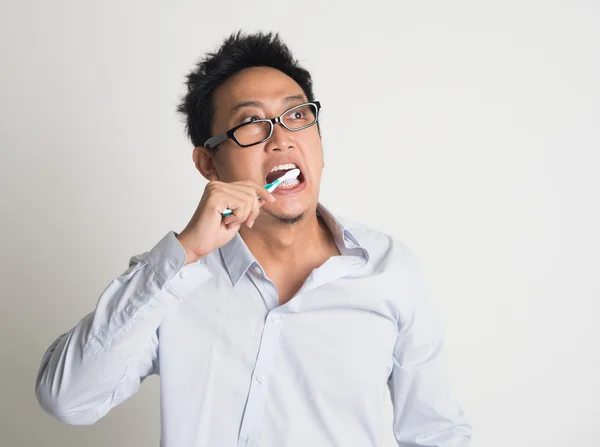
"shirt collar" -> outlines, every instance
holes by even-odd
[[[335,242],[342,256],[359,256],[362,260],[363,264],[367,262],[369,257],[368,251],[361,245],[355,236],[340,218],[336,217],[326,208],[319,202],[317,205],[317,215],[321,216],[334,237]],[[248,248],[240,234],[236,233],[234,237],[226,244],[219,249],[232,283],[235,286],[239,280],[254,263],[258,264],[254,256]]]

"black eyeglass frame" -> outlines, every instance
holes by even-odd
[[[319,101],[311,101],[297,105],[285,111],[278,117],[270,119],[260,119],[240,124],[225,132],[211,137],[205,141],[204,146],[209,149],[213,149],[226,140],[230,138],[240,147],[250,147],[265,142],[272,136],[275,124],[279,123],[286,129],[293,132],[305,129],[317,123],[318,121],[321,105]],[[254,124],[260,122],[268,122],[270,125],[270,131],[267,137],[255,143],[244,145],[237,140],[234,135],[235,131],[242,127],[250,124]],[[303,107],[308,105],[314,105],[316,110],[315,116],[315,120],[310,124],[294,129],[289,128],[282,120],[282,117],[295,109]]]

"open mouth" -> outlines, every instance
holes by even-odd
[[[293,163],[289,163],[275,166],[272,170],[266,177],[266,183],[270,184],[276,180],[284,175],[288,171],[292,169],[300,169]],[[280,189],[285,190],[294,188],[300,184],[304,183],[304,177],[301,171],[299,175],[296,179],[290,180],[286,180],[277,188]]]

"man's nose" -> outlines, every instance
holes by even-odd
[[[271,137],[267,142],[266,150],[283,150],[288,149],[293,147],[293,143],[292,132],[287,130],[280,122],[274,124],[273,133]]]

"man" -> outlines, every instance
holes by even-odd
[[[181,233],[168,232],[150,251],[131,258],[128,269],[105,288],[94,310],[52,344],[44,356],[36,383],[36,395],[43,409],[66,424],[93,424],[139,389],[141,383],[149,374],[161,374],[161,446],[230,447],[382,446],[383,397],[390,392],[394,409],[393,430],[399,446],[468,446],[472,429],[451,391],[442,354],[443,331],[412,253],[405,245],[384,234],[334,215],[318,201],[323,157],[318,119],[321,104],[313,98],[311,75],[297,63],[276,34],[237,35],[230,36],[216,53],[208,54],[188,76],[188,90],[178,110],[186,116],[196,169],[209,181],[193,217]],[[302,172],[297,180],[270,193],[262,187],[295,167]],[[228,207],[234,214],[221,216]]]

